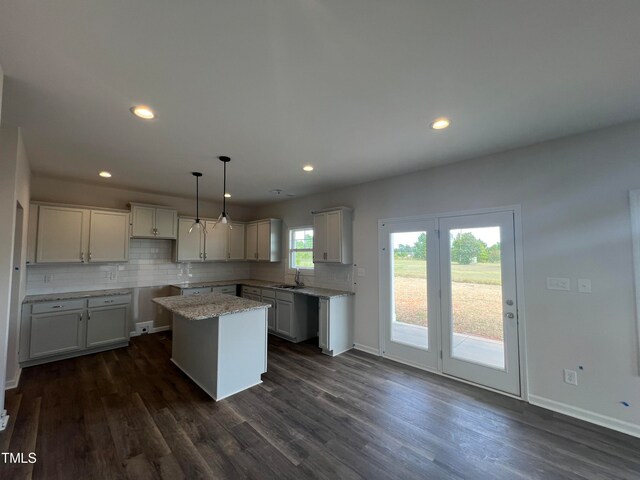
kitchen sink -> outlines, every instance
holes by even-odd
[[[305,287],[304,286],[286,285],[274,285],[273,288],[275,288],[291,290],[301,289]]]

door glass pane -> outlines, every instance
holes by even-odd
[[[391,274],[392,293],[391,340],[428,350],[427,275],[427,231],[416,231],[414,232],[391,233],[391,243],[393,250]]]
[[[452,356],[461,359],[500,369],[505,369],[503,312],[500,237],[500,226],[479,228],[450,230],[451,307],[452,335]]]

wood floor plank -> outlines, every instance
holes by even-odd
[[[11,451],[36,451],[38,462],[33,465],[0,465],[0,478],[73,479],[193,479],[394,479],[640,479],[640,440],[575,420],[516,400],[360,352],[351,351],[334,358],[323,355],[313,343],[293,344],[277,338],[269,338],[268,369],[262,384],[216,403],[170,362],[171,334],[166,332],[133,338],[129,347],[24,369],[19,388],[7,392],[7,406],[12,417],[9,428],[0,437],[0,445]]]

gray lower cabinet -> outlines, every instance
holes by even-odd
[[[309,297],[302,294],[296,294],[289,292],[276,290],[275,294],[273,318],[274,327],[270,329],[270,333],[279,336],[297,343],[316,336],[317,328],[317,317],[311,314],[312,310]],[[266,298],[263,292],[262,302],[268,302],[270,298]]]
[[[327,299],[323,298],[319,299],[319,323],[318,327],[319,345],[323,353],[332,356],[345,352],[353,347],[353,296],[344,296]]]
[[[97,308],[88,310],[86,344],[86,348],[96,347],[128,340],[128,327],[129,309],[128,305]]]
[[[39,314],[31,316],[31,330],[29,350],[28,354],[30,358],[39,358],[49,356],[58,355],[81,350],[84,348],[83,334],[84,330],[83,319],[84,315],[84,311],[71,311],[48,314]]]
[[[291,337],[295,337],[294,324],[294,320],[293,303],[282,299],[276,299],[276,308],[275,329],[277,333]]]
[[[19,359],[21,366],[28,366],[113,348],[128,345],[131,295],[126,294],[85,299],[75,299],[52,302],[30,303],[23,304],[21,327]]]

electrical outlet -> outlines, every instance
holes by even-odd
[[[578,292],[581,293],[590,293],[592,292],[591,281],[590,279],[586,279],[582,278],[583,279],[578,279]]]
[[[577,372],[573,370],[568,369],[564,369],[564,382],[568,384],[577,386],[578,385],[577,376]]]
[[[153,325],[153,322],[149,321],[150,322],[146,322],[136,323],[136,334],[139,335],[146,334],[150,333],[150,331]]]

